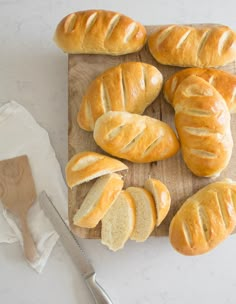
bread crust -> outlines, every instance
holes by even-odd
[[[146,30],[144,26],[130,18],[122,14],[116,12],[101,10],[87,10],[85,11],[79,11],[68,15],[61,20],[56,29],[54,36],[54,40],[59,48],[61,48],[64,52],[74,54],[98,54],[121,55],[135,52],[140,50],[144,45],[146,41]]]
[[[91,151],[85,151],[76,154],[71,158],[67,164],[65,171],[66,173],[66,177],[67,185],[71,188],[75,186],[91,180],[100,176],[123,170],[127,170],[129,168],[125,164],[120,161],[105,155]]]
[[[165,99],[172,105],[176,90],[181,82],[189,76],[194,75],[204,79],[218,91],[222,96],[224,98],[231,113],[236,113],[236,76],[227,72],[221,70],[202,68],[187,68],[189,69],[184,69],[172,75],[165,83],[163,89]]]
[[[184,203],[172,220],[170,225],[169,234],[169,238],[172,245],[179,253],[186,255],[197,255],[205,253],[213,249],[224,240],[225,240],[234,229],[236,224],[236,183],[231,181],[222,181],[207,185],[185,201]]]
[[[152,178],[150,178],[145,181],[144,188],[151,193],[154,199],[155,204],[157,212],[157,220],[156,224],[157,228],[160,225],[167,215],[169,211],[171,203],[171,197],[168,189],[165,184],[164,184],[159,180]]]
[[[112,173],[103,188],[100,196],[96,198],[96,204],[88,213],[83,216],[79,217],[77,212],[74,216],[73,221],[74,225],[85,228],[94,228],[104,216],[109,209],[110,208],[121,191],[124,183],[121,176],[115,173]],[[93,185],[86,196],[86,198],[89,194],[89,193],[93,193],[94,190]],[[99,179],[106,177],[104,176]],[[87,199],[85,198],[84,202]]]
[[[200,77],[192,75],[183,80],[177,89],[174,98],[173,105],[175,109],[175,120],[176,128],[180,138],[182,154],[185,162],[188,167],[195,175],[208,177],[219,175],[229,163],[232,153],[233,143],[230,126],[230,114],[225,101],[221,95],[210,84]]]
[[[173,130],[166,123],[147,116],[122,112],[110,111],[101,116],[96,122],[93,135],[96,143],[106,152],[117,157],[126,159],[132,162],[143,163],[151,162],[165,159],[176,154],[179,148],[179,143]]]
[[[148,43],[151,54],[158,62],[166,65],[170,65],[186,67],[212,67],[223,66],[235,60],[236,58],[236,33],[228,27],[223,25],[205,26],[201,26],[171,25],[167,25],[161,27],[149,37]]]
[[[149,64],[138,62],[126,62],[111,68],[105,71],[92,81],[84,95],[79,110],[77,120],[80,127],[87,131],[92,131],[94,128],[95,121],[103,114],[109,111],[125,111],[133,113],[142,114],[148,105],[149,106],[159,94],[163,83],[163,77],[157,68]]]

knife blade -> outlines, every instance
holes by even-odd
[[[76,266],[78,267],[86,283],[94,298],[96,304],[112,304],[110,299],[102,287],[97,283],[96,278],[96,273],[92,265],[88,259],[84,251],[76,238],[69,228],[52,202],[45,192],[42,192],[39,197],[40,204],[46,215],[50,220],[60,237],[60,239],[65,248],[68,252]]]

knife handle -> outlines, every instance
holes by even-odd
[[[95,300],[95,303],[98,304],[112,304],[112,302],[110,298],[108,296],[103,288],[97,283],[96,278],[96,273],[93,273],[92,275],[85,279],[86,283],[90,290]]]

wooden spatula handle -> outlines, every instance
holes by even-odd
[[[37,259],[38,255],[36,247],[33,239],[28,226],[26,217],[25,216],[21,216],[21,226],[23,239],[24,247],[24,252],[25,256],[30,262],[34,262]]]

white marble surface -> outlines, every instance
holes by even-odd
[[[128,0],[113,1],[33,0],[0,0],[0,103],[13,99],[23,104],[48,131],[63,170],[67,159],[67,57],[52,43],[52,35],[58,21],[65,15],[73,11],[92,8],[100,8],[116,10],[124,13],[145,24],[186,23],[198,23],[207,22],[224,23],[236,29],[235,8],[235,1],[205,0],[192,1],[188,0],[154,0],[138,1]],[[97,271],[98,280],[109,293],[115,304],[176,304],[199,303],[232,304],[236,303],[236,274],[235,269],[236,237],[232,236],[211,253],[197,257],[185,257],[178,254],[171,248],[167,238],[152,238],[143,244],[128,243],[124,250],[114,254],[110,252],[97,241],[87,239],[82,242]],[[36,274],[25,262],[19,245],[0,245],[0,302],[10,304],[71,303],[89,304],[94,303],[81,278],[61,244],[57,244],[44,271],[41,275]]]

